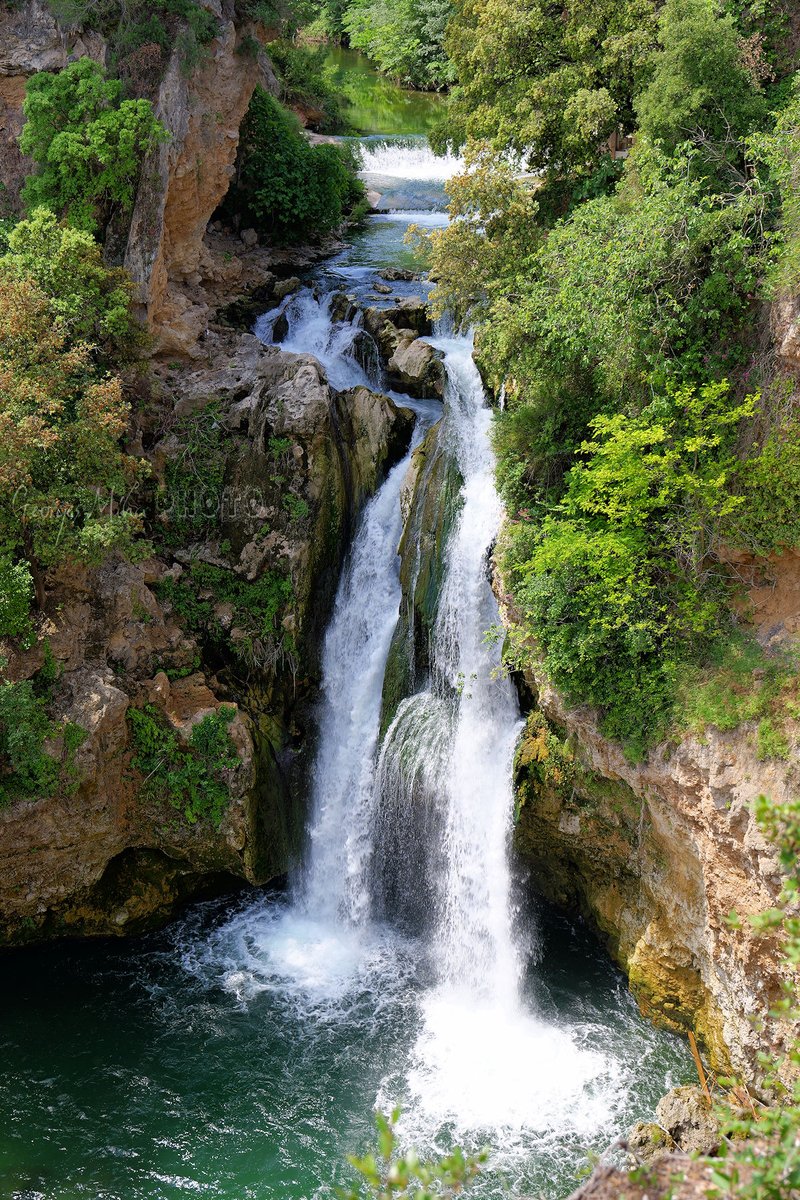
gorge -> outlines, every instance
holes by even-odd
[[[60,557],[47,542],[30,618],[1,595],[0,792],[0,963],[9,983],[0,994],[0,1173],[13,1198],[330,1197],[352,1180],[346,1155],[372,1149],[374,1112],[395,1109],[399,1148],[437,1159],[455,1144],[489,1159],[469,1189],[475,1196],[569,1196],[593,1153],[622,1168],[625,1138],[644,1161],[666,1147],[663,1171],[708,1172],[681,1155],[718,1147],[686,1036],[696,1036],[716,1099],[732,1074],[751,1108],[775,1095],[763,1064],[793,1046],[792,1010],[769,1016],[793,978],[780,927],[788,858],[757,799],[790,814],[795,795],[797,578],[790,469],[797,314],[790,287],[766,303],[743,267],[725,271],[763,216],[720,214],[689,170],[666,168],[653,147],[607,156],[568,199],[544,158],[526,164],[444,138],[438,118],[504,124],[503,88],[464,115],[465,95],[406,92],[350,49],[330,50],[327,74],[348,102],[346,134],[288,134],[279,114],[291,77],[256,16],[225,3],[164,18],[203,36],[195,62],[179,37],[146,89],[166,134],[148,147],[125,229],[116,209],[105,234],[103,270],[125,269],[146,341],[118,368],[129,412],[114,438],[139,473],[126,496],[64,504],[61,529],[130,520],[139,540]],[[115,65],[125,44],[34,2],[0,10],[1,177],[14,198],[31,174],[16,145],[28,80],[86,61]],[[370,211],[349,179],[353,223],[277,235],[243,166],[257,139],[256,112],[314,191],[355,157]],[[688,311],[727,359],[737,288],[745,294],[747,367],[730,350],[730,386],[673,314]],[[0,286],[15,287],[27,225],[56,243],[70,223],[35,215],[0,228]],[[29,482],[3,528],[36,574],[29,527],[52,518]],[[0,293],[0,367],[13,359],[19,293]],[[118,367],[94,323],[90,365],[105,387]],[[667,313],[690,368],[673,364],[657,323]],[[681,658],[682,621],[694,651],[719,621],[724,643]],[[639,1169],[630,1186],[666,1195],[673,1184]],[[784,521],[766,511],[760,447]],[[101,478],[104,443],[80,453]],[[315,105],[293,98],[305,121]]]

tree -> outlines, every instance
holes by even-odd
[[[29,570],[10,575],[8,565],[3,570],[20,596],[29,592],[31,577],[40,606],[44,600],[43,568],[72,556],[87,561],[98,561],[106,552],[117,547],[129,548],[140,527],[139,518],[119,505],[137,479],[140,463],[120,450],[119,441],[127,425],[128,410],[118,377],[98,376],[92,362],[91,347],[84,343],[72,344],[44,291],[33,281],[0,275],[0,555],[6,564],[25,560]]]
[[[766,103],[759,87],[743,63],[739,32],[731,13],[721,13],[713,0],[666,0],[659,21],[659,37],[662,49],[655,58],[651,83],[635,103],[641,130],[651,141],[660,140],[668,153],[689,139],[707,144],[712,155],[739,159],[741,155],[741,141],[766,115]]]
[[[425,4],[420,0],[351,0],[343,16],[343,25],[352,46],[362,50],[375,61],[381,71],[413,86],[425,88],[443,87],[453,80],[454,74],[444,49],[445,31],[452,12],[451,0],[433,0]]]
[[[69,344],[87,343],[101,350],[106,359],[116,362],[130,358],[142,341],[143,334],[131,311],[131,283],[123,271],[109,268],[103,263],[100,247],[89,233],[58,222],[54,214],[45,208],[36,208],[29,219],[20,221],[8,235],[8,252],[0,257],[0,274],[10,278],[34,281],[48,298],[50,308]]]
[[[228,207],[266,236],[278,242],[297,237],[312,237],[327,234],[340,224],[346,212],[363,197],[363,186],[357,177],[355,160],[344,147],[336,145],[311,146],[302,135],[296,118],[263,89],[257,86],[242,126],[236,182],[225,201]]]
[[[523,158],[531,169],[579,173],[589,170],[603,156],[605,139],[619,127],[631,131],[633,123],[633,99],[641,84],[656,41],[656,0],[598,0],[590,5],[583,0],[460,0],[445,43],[459,81],[451,95],[446,119],[436,143],[461,146],[469,139],[488,142],[498,153],[512,152]]]
[[[38,73],[28,81],[23,109],[26,120],[20,138],[20,149],[33,158],[37,168],[24,184],[22,199],[29,212],[40,206],[46,206],[78,228],[91,232],[104,229],[115,210],[130,211],[134,200],[142,159],[155,144],[169,136],[154,114],[149,100],[122,100],[122,85],[119,80],[106,78],[104,70],[90,58],[81,58],[55,74]]]

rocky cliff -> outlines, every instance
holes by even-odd
[[[774,938],[755,935],[746,919],[773,906],[782,885],[775,854],[756,826],[751,804],[762,793],[782,801],[792,793],[792,769],[786,762],[762,762],[756,757],[754,728],[725,733],[715,730],[656,748],[643,763],[629,763],[619,745],[601,736],[596,713],[584,708],[568,710],[533,665],[525,675],[537,698],[518,753],[519,819],[516,832],[517,848],[530,869],[534,888],[560,905],[579,911],[600,931],[614,958],[626,972],[644,1013],[678,1031],[694,1027],[715,1067],[758,1080],[758,1051],[781,1049],[780,1043],[767,1047],[761,1023],[779,997],[782,974],[779,945]],[[742,924],[733,928],[728,918],[735,910]]]
[[[59,719],[83,732],[57,794],[0,809],[0,942],[12,943],[69,932],[83,934],[128,932],[164,918],[186,896],[225,881],[265,882],[285,872],[298,831],[299,781],[322,632],[356,515],[390,463],[406,448],[413,416],[365,388],[335,393],[316,360],[267,348],[250,335],[219,333],[204,369],[182,373],[169,416],[161,394],[155,431],[144,418],[137,435],[152,446],[154,520],[165,532],[154,556],[139,565],[113,560],[94,570],[71,568],[48,578],[47,604],[36,648],[12,655],[7,672],[12,679],[36,679],[48,649],[54,663],[53,705]],[[198,723],[225,703],[237,706],[230,732],[239,762],[223,772],[230,799],[220,823],[192,818],[166,789],[154,794],[138,762],[130,711],[148,711],[185,747]],[[63,762],[63,729],[48,750]],[[201,458],[209,430],[215,430],[211,457]]]
[[[263,310],[294,285],[275,281],[326,249],[273,252],[208,224],[233,175],[240,126],[256,84],[276,86],[268,59],[259,47],[260,29],[238,19],[228,0],[207,0],[217,33],[188,72],[177,45],[150,88],[155,108],[171,136],[145,161],[129,231],[112,231],[106,250],[123,259],[137,286],[137,302],[152,334],[150,363],[127,378],[133,410],[129,449],[151,464],[142,505],[152,536],[149,556],[137,564],[113,559],[94,569],[70,567],[49,574],[36,647],[8,646],[6,676],[47,692],[51,728],[45,751],[59,766],[58,786],[42,799],[18,798],[0,810],[0,945],[64,934],[125,934],[164,919],[185,897],[238,882],[262,883],[286,872],[302,823],[302,779],[322,636],[349,538],[361,507],[409,441],[413,416],[367,388],[336,393],[314,359],[283,353],[214,320],[217,310],[257,289]],[[102,34],[59,21],[45,3],[0,10],[0,179],[13,204],[28,166],[17,151],[26,79],[39,70],[57,70],[83,54],[105,62],[111,53]],[[213,776],[227,796],[221,817],[198,816],[167,781],[191,757],[194,732],[224,711],[236,761],[218,763]],[[135,716],[145,712],[159,738],[159,754],[148,760]]]

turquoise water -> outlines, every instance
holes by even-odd
[[[6,955],[0,1010],[0,1195],[36,1200],[172,1200],[191,1195],[238,1200],[279,1200],[332,1196],[332,1184],[346,1179],[345,1154],[371,1145],[371,1112],[377,1095],[403,1100],[404,1078],[419,1019],[419,997],[431,968],[424,947],[389,936],[377,940],[359,972],[342,987],[288,988],[279,973],[262,977],[259,986],[232,978],[241,961],[241,938],[280,936],[286,905],[280,896],[199,905],[169,931],[131,943],[70,944]],[[623,1127],[649,1113],[666,1085],[688,1078],[687,1056],[678,1040],[655,1032],[641,1020],[623,982],[586,931],[546,912],[540,919],[540,951],[527,976],[526,993],[537,1011],[612,1059],[626,1060],[616,1071],[614,1107],[588,1138],[578,1130],[503,1134],[500,1172],[486,1181],[478,1194],[494,1197],[510,1194],[560,1196],[568,1194],[591,1146],[600,1151]],[[446,1124],[438,1135],[442,1146],[448,1141]],[[466,1061],[475,1048],[462,1046]]]

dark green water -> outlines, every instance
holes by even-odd
[[[429,969],[423,948],[388,932],[359,947],[309,940],[308,930],[294,927],[283,900],[250,899],[201,905],[164,934],[127,944],[72,944],[6,955],[0,999],[0,1193],[32,1200],[174,1200],[190,1194],[234,1200],[330,1197],[332,1183],[346,1178],[345,1154],[371,1143],[371,1112],[377,1096],[408,1099],[411,1047],[420,1025],[419,1001]],[[510,1128],[494,1136],[502,1169],[481,1188],[482,1196],[567,1194],[590,1146],[600,1150],[629,1122],[650,1112],[665,1085],[688,1078],[687,1056],[678,1041],[652,1030],[640,1018],[620,978],[588,934],[551,914],[542,915],[539,960],[529,971],[526,991],[532,1008],[599,1057],[594,1095],[577,1095],[560,1128],[525,1129]],[[541,1091],[561,1108],[557,1075],[572,1069],[568,1058],[542,1063]],[[480,1048],[463,1044],[465,1061],[474,1055],[475,1087],[482,1087]],[[448,1141],[447,1121],[437,1132],[440,1145]],[[509,1030],[506,1051],[514,1055],[513,1031]]]
[[[354,132],[361,134],[381,134],[385,135],[428,134],[441,115],[443,98],[440,94],[402,89],[385,77],[380,75],[363,55],[356,51],[335,47],[329,49],[327,62],[337,85],[344,94],[348,102],[347,119]]]

